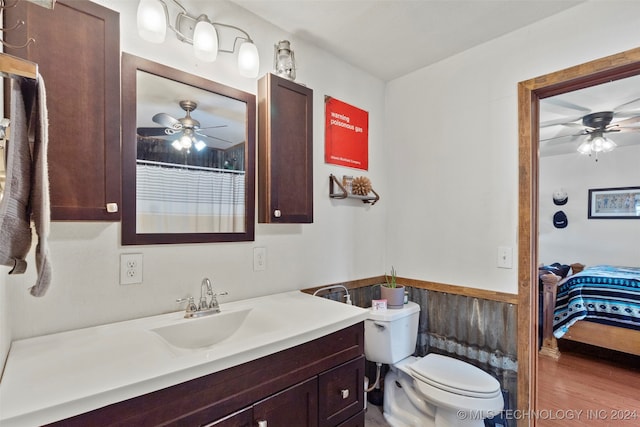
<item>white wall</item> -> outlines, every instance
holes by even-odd
[[[387,260],[396,266],[401,276],[513,293],[517,293],[518,149],[517,82],[640,46],[640,2],[589,2],[388,83],[386,105],[386,141],[388,145],[389,189],[388,243]],[[501,269],[496,267],[498,246],[513,247],[514,269]]]
[[[195,10],[208,12],[218,20],[246,28],[257,43],[262,60],[261,75],[271,69],[272,44],[281,39],[291,39],[299,66],[297,80],[314,89],[314,225],[257,225],[255,243],[120,247],[120,223],[53,223],[50,242],[55,278],[48,294],[39,300],[26,293],[35,278],[32,270],[22,277],[7,277],[8,292],[1,311],[9,310],[13,336],[19,338],[174,310],[173,299],[197,292],[202,276],[212,277],[216,289],[230,291],[229,300],[379,275],[394,265],[401,276],[506,292],[517,293],[516,255],[518,175],[517,82],[638,46],[640,42],[640,2],[590,2],[411,74],[385,85],[373,77],[225,2],[218,1],[207,7],[203,1]],[[324,165],[323,95],[330,95],[370,112],[369,142],[370,172],[365,172]],[[188,47],[170,36],[162,46],[145,43],[135,35],[135,1],[98,1],[121,12],[122,49],[255,94],[256,82],[237,77],[232,56],[221,55],[214,64],[195,63]],[[367,175],[383,199],[371,208],[355,200],[335,201],[328,198],[328,174]],[[118,286],[119,253],[138,252],[144,253],[144,285]],[[514,269],[495,268],[497,246],[514,247]],[[267,247],[267,271],[252,272],[252,247]]]
[[[565,264],[577,262],[590,266],[601,264],[640,266],[640,221],[636,219],[588,219],[588,189],[640,186],[640,145],[631,147],[619,147],[612,152],[599,155],[597,163],[592,157],[571,154],[540,158],[540,199],[539,248],[540,262],[547,264],[558,262]],[[553,214],[560,210],[564,212],[568,219],[568,227],[559,230],[553,226]],[[566,205],[558,206],[553,203],[553,192],[561,187],[569,196]]]
[[[326,52],[303,42],[226,1],[184,2],[187,9],[208,14],[221,22],[236,25],[246,30],[257,44],[261,59],[260,76],[272,70],[273,44],[282,39],[291,40],[298,64],[297,81],[314,89],[314,223],[302,225],[256,224],[256,242],[124,247],[120,245],[120,223],[56,222],[52,224],[50,244],[53,267],[53,282],[46,296],[38,299],[30,296],[27,290],[36,279],[32,267],[25,275],[7,277],[9,291],[1,312],[10,314],[14,339],[177,310],[174,300],[189,294],[198,296],[202,277],[211,277],[216,291],[228,291],[222,302],[290,290],[380,275],[384,265],[386,194],[386,167],[382,149],[384,88],[383,82],[347,64]],[[100,0],[96,2],[120,12],[121,47],[124,51],[205,77],[256,94],[258,81],[240,77],[236,72],[235,56],[222,53],[213,65],[195,62],[190,45],[180,43],[171,32],[163,45],[150,44],[138,38],[135,19],[137,0]],[[330,95],[369,112],[369,172],[324,165],[324,95]],[[334,201],[328,198],[329,173],[368,176],[383,199],[372,208],[356,200]],[[119,286],[119,254],[143,252],[143,285]],[[260,272],[253,272],[253,247],[267,247],[267,270]],[[221,37],[221,44],[230,41]]]

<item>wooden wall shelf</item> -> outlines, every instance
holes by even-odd
[[[349,198],[361,200],[363,203],[368,204],[374,205],[379,199],[380,201],[380,196],[372,188],[371,191],[374,195],[374,196],[365,195],[367,196],[357,195],[353,194],[346,190],[337,178],[332,173],[329,178],[330,183],[329,192],[329,198],[344,199]],[[340,191],[338,192],[335,191],[335,185],[337,185]]]

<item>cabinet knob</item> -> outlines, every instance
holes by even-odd
[[[279,209],[275,209],[277,210],[274,210],[274,217],[279,218],[281,217],[281,211]]]
[[[259,422],[258,420],[257,426],[260,427],[267,427],[267,421],[265,420],[260,420]]]
[[[341,391],[341,395],[343,399],[347,399],[349,396],[349,390],[347,389],[342,389]]]
[[[106,205],[106,209],[108,213],[114,213],[118,212],[118,204],[116,203],[107,203]]]

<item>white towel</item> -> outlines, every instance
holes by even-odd
[[[12,80],[11,91],[11,137],[7,149],[7,164],[5,192],[0,203],[0,264],[13,267],[9,274],[23,273],[27,266],[25,258],[31,246],[31,222],[33,221],[38,238],[36,250],[36,268],[38,274],[36,284],[29,290],[34,297],[44,295],[51,281],[51,266],[47,241],[49,230],[50,213],[47,158],[48,128],[48,118],[46,106],[46,92],[43,78],[39,75],[37,80],[23,79]]]

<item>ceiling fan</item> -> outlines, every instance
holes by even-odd
[[[153,121],[164,127],[164,129],[152,128],[139,128],[138,131],[141,135],[147,136],[166,137],[173,139],[172,146],[178,150],[184,149],[189,150],[193,145],[199,152],[207,146],[203,139],[206,138],[218,140],[231,144],[233,142],[228,140],[203,133],[202,130],[226,127],[228,125],[222,125],[206,127],[201,127],[199,121],[191,117],[191,112],[197,109],[198,104],[194,101],[188,100],[184,100],[179,102],[180,107],[186,112],[186,116],[182,118],[178,119],[168,114],[163,112],[155,114],[152,118]]]
[[[640,110],[636,109],[626,111],[622,111],[622,109],[640,101],[640,98],[621,105],[612,111],[605,111],[591,112],[581,117],[575,118],[568,120],[555,120],[541,123],[540,128],[549,128],[555,126],[559,126],[573,128],[581,128],[580,132],[560,135],[540,140],[546,144],[567,143],[575,142],[577,138],[583,136],[585,137],[577,149],[579,153],[591,155],[592,153],[607,152],[613,150],[617,145],[606,134],[621,132],[635,132],[640,131]],[[623,119],[613,122],[617,118]]]

